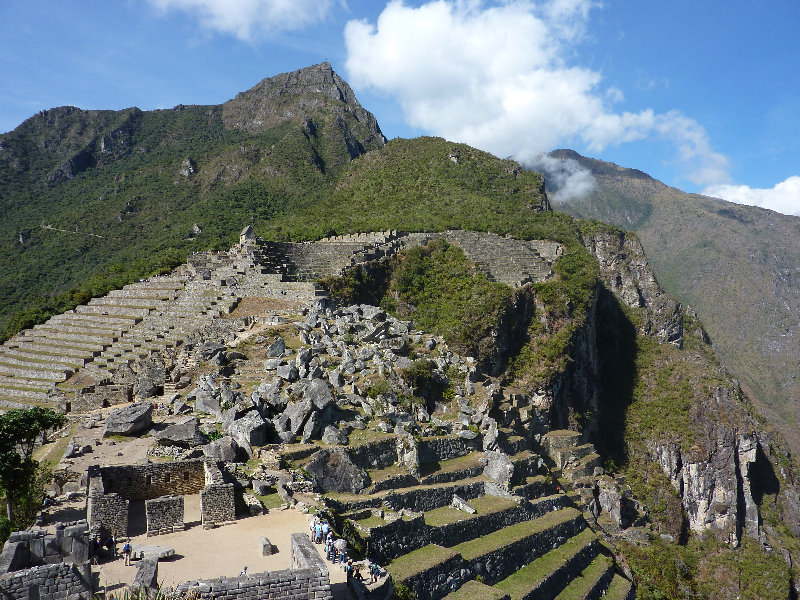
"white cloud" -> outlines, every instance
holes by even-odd
[[[596,187],[596,181],[590,171],[581,166],[578,162],[571,158],[563,159],[555,158],[542,153],[529,162],[529,166],[545,174],[548,197],[553,203],[560,203],[567,202],[573,199],[580,198],[593,191]]]
[[[757,206],[785,214],[800,216],[800,176],[791,176],[771,188],[754,188],[744,185],[717,185],[706,187],[702,193],[706,195],[723,199],[734,203]]]
[[[323,19],[331,8],[334,0],[146,0],[162,12],[175,11],[182,11],[197,19],[202,27],[221,33],[231,35],[245,42],[252,42],[257,38],[277,31],[296,30]]]
[[[434,0],[417,7],[406,6],[401,0],[392,0],[373,24],[363,20],[349,22],[345,29],[349,81],[357,88],[369,87],[396,97],[409,124],[434,134],[527,162],[555,147],[580,141],[595,152],[608,146],[659,135],[676,146],[678,161],[687,168],[686,176],[700,184],[728,182],[727,159],[713,150],[703,126],[676,111],[660,114],[649,111],[614,113],[612,105],[624,97],[619,89],[602,89],[600,73],[570,64],[576,43],[582,39],[594,1],[586,0],[508,0],[492,6],[481,0]]]

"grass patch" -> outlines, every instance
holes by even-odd
[[[386,568],[395,580],[400,581],[404,581],[456,556],[458,552],[448,548],[442,547],[434,544],[430,544],[419,549],[402,556],[392,561]]]
[[[437,527],[460,521],[472,519],[483,515],[498,512],[516,506],[516,502],[508,499],[495,496],[486,495],[467,501],[477,510],[476,514],[472,515],[463,511],[448,506],[438,508],[424,513],[425,523],[430,526]]]
[[[579,576],[572,580],[562,592],[557,596],[557,600],[581,600],[587,597],[588,593],[596,583],[610,567],[610,560],[604,556],[599,555],[583,570]]]

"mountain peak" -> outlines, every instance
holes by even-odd
[[[253,133],[261,131],[286,121],[303,121],[323,109],[347,120],[353,119],[373,130],[381,145],[385,140],[374,116],[361,106],[349,85],[333,69],[330,63],[326,61],[321,63],[264,79],[248,90],[240,93],[223,105],[223,120],[226,127],[238,129]]]

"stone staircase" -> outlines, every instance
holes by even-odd
[[[326,503],[342,515],[344,530],[356,534],[365,553],[386,567],[395,583],[407,587],[420,600],[471,598],[605,598],[628,599],[636,596],[630,582],[615,572],[613,555],[589,527],[581,511],[573,506],[570,497],[557,489],[558,481],[539,472],[539,456],[510,431],[504,431],[504,448],[514,465],[515,476],[509,492],[502,491],[482,474],[481,451],[456,439],[449,445],[440,438],[423,438],[419,455],[431,458],[415,475],[395,465],[383,465],[363,459],[370,452],[351,447],[351,455],[367,469],[373,485],[360,494],[326,494]],[[476,511],[473,515],[451,506],[455,494],[470,504]]]

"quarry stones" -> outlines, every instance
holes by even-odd
[[[152,416],[153,406],[148,402],[140,402],[115,410],[107,417],[104,432],[104,436],[117,435],[133,435],[142,432],[152,425]]]

